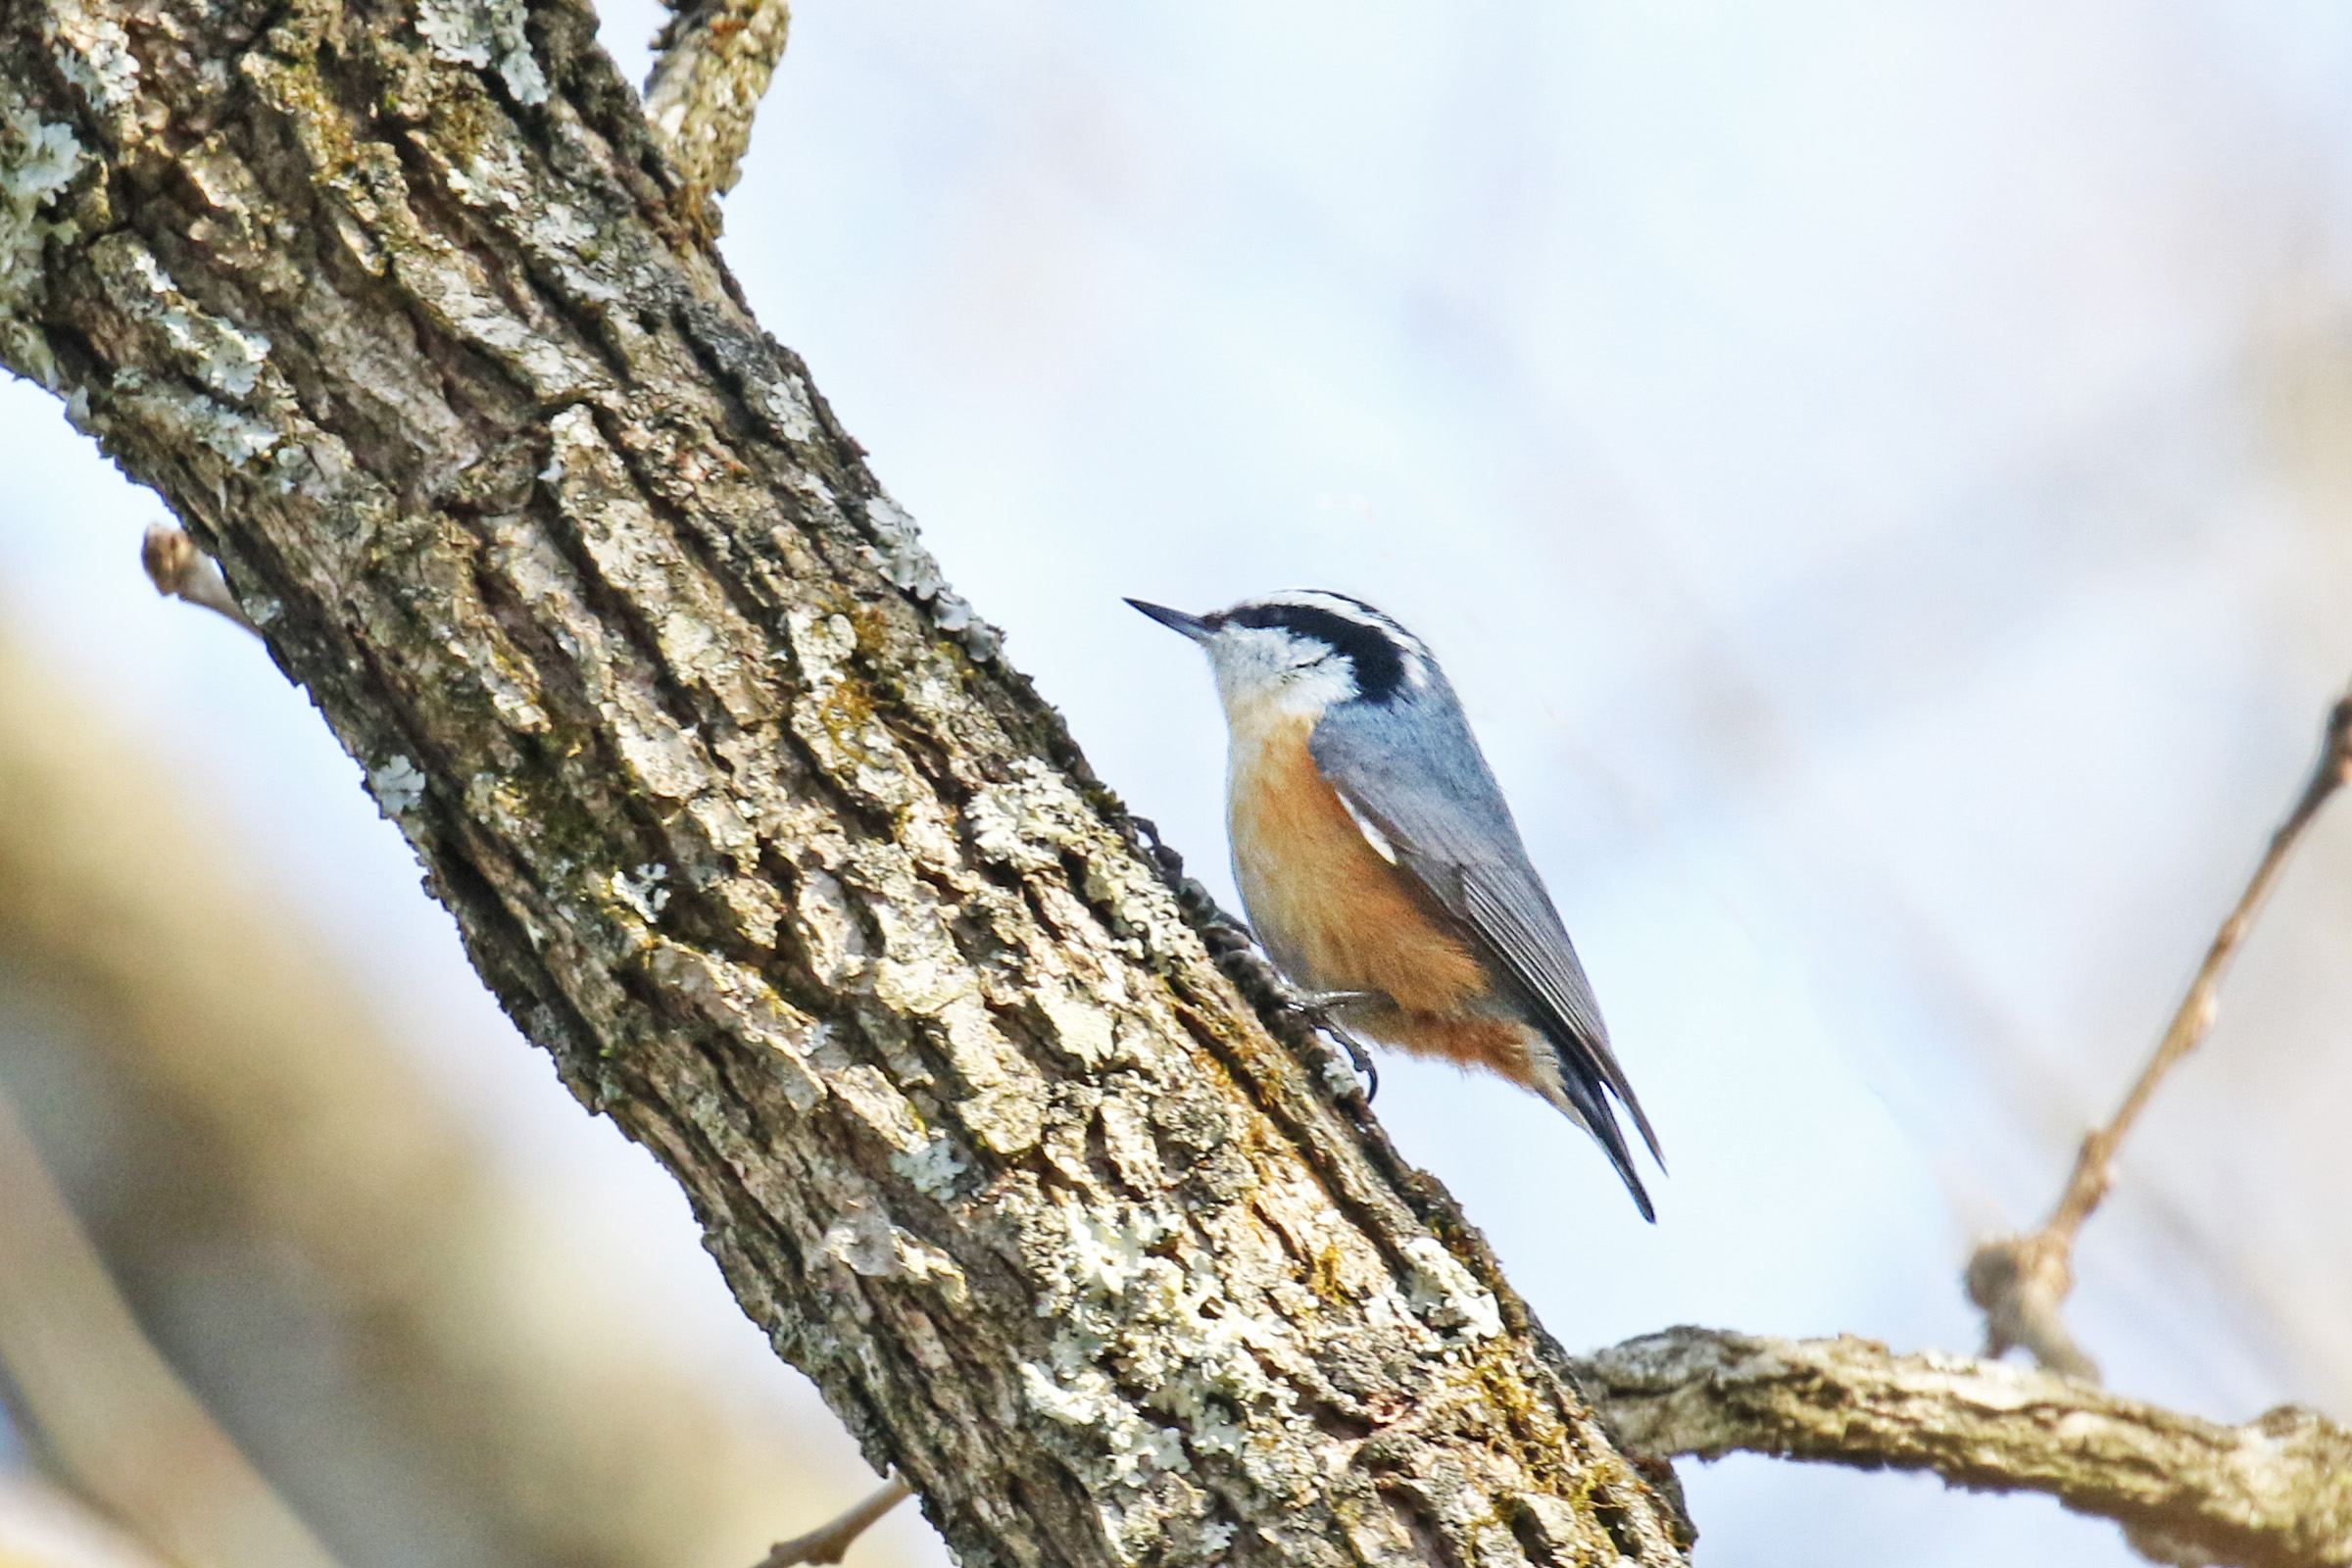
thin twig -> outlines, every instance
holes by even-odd
[[[142,541],[141,556],[143,566],[159,593],[211,610],[258,636],[259,629],[237,604],[217,563],[202,551],[187,533],[163,522],[149,526]]]
[[[828,1524],[804,1536],[775,1544],[757,1568],[792,1568],[801,1564],[837,1564],[859,1536],[905,1498],[912,1490],[895,1476],[888,1484]]]
[[[2034,1235],[2000,1237],[1980,1247],[1965,1274],[1969,1295],[1987,1315],[1986,1354],[1998,1356],[2014,1346],[2026,1347],[2049,1370],[2096,1380],[2097,1365],[2073,1342],[2059,1310],[2073,1284],[2071,1252],[2076,1236],[2114,1184],[2114,1163],[2122,1144],[2168,1072],[2205,1038],[2217,1014],[2219,987],[2303,836],[2328,799],[2352,777],[2352,691],[2331,709],[2320,756],[2306,784],[2278,828],[2234,908],[2222,925],[2167,1031],[2111,1121],[2086,1135],[2066,1188],[2046,1223]]]

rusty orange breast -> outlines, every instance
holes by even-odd
[[[1307,746],[1312,719],[1286,715],[1244,731],[1237,726],[1229,797],[1230,827],[1238,877],[1250,919],[1278,962],[1300,984],[1318,990],[1383,992],[1407,1013],[1451,1014],[1486,992],[1487,982],[1474,956],[1426,909],[1405,873],[1374,850],[1315,762]]]

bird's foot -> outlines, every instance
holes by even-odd
[[[1386,1004],[1389,999],[1381,993],[1364,991],[1336,991],[1316,992],[1291,987],[1291,998],[1317,1029],[1338,1042],[1344,1047],[1353,1067],[1369,1081],[1363,1095],[1368,1105],[1377,1095],[1380,1080],[1377,1066],[1364,1047],[1337,1016],[1338,1009],[1369,1004]]]

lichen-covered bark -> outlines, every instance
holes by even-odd
[[[2142,1553],[2159,1562],[2234,1564],[2242,1568],[2341,1568],[2352,1563],[2352,1433],[2301,1407],[2283,1407],[2239,1428],[2224,1426],[2115,1396],[2085,1381],[2001,1363],[1936,1354],[1900,1356],[1858,1337],[1801,1342],[1679,1327],[1628,1342],[1580,1363],[1580,1376],[1623,1445],[1637,1452],[1715,1458],[1740,1450],[1818,1462],[1927,1471],[1962,1488],[2048,1493],[2075,1511],[2117,1520]]]
[[[1164,876],[984,627],[951,592],[790,356],[750,321],[715,257],[678,226],[638,102],[592,45],[592,16],[564,0],[416,0],[415,8],[268,0],[9,0],[0,14],[0,357],[65,397],[73,416],[218,552],[246,610],[368,772],[376,800],[409,835],[487,979],[577,1093],[654,1150],[687,1188],[737,1296],[972,1564],[1673,1562],[1678,1516],[1610,1446],[1476,1240],[1234,990]]]

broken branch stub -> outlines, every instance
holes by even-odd
[[[141,564],[159,593],[212,611],[248,631],[258,633],[258,629],[237,604],[217,563],[205,554],[184,530],[160,522],[149,527],[142,540]]]
[[[804,1564],[829,1565],[839,1563],[859,1537],[911,1494],[904,1482],[894,1479],[833,1520],[805,1535],[775,1544],[757,1568],[798,1568]]]
[[[736,186],[758,112],[787,44],[791,19],[787,0],[673,0],[672,13],[655,41],[658,57],[646,84],[646,115],[683,185],[674,206],[694,223],[715,235],[720,225],[715,198]]]

